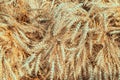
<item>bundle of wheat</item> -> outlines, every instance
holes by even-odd
[[[119,80],[120,78],[120,11],[120,4],[119,0],[1,0],[0,3],[0,80]]]

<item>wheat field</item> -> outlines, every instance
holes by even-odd
[[[120,0],[0,0],[0,80],[120,80]]]

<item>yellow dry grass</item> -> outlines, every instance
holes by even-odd
[[[119,80],[120,78],[120,0],[0,0],[0,80]]]

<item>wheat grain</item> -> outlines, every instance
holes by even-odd
[[[80,48],[77,54],[77,58],[80,58],[82,52],[84,48],[84,46],[80,47]]]
[[[120,67],[118,67],[118,80],[120,80]]]
[[[53,8],[55,1],[56,0],[52,0],[51,9]]]
[[[63,59],[63,61],[65,61],[66,55],[65,54],[64,45],[62,43],[61,46],[60,46]]]
[[[98,68],[99,67],[95,66],[93,75],[94,75],[96,76],[92,76],[96,79],[94,80],[99,80],[99,79],[98,75],[99,77],[98,72]]]
[[[28,74],[30,74],[31,76],[33,69],[34,71],[35,63],[36,62],[33,62],[30,69],[28,69]]]
[[[113,68],[111,67],[110,63],[108,63],[108,68],[110,76],[110,80],[114,79],[113,78],[112,72],[113,73],[111,69]]]
[[[30,41],[22,31],[18,30],[18,31],[25,40],[26,42],[30,42]]]
[[[79,20],[79,19],[76,15],[76,17],[71,18],[71,22],[69,22],[69,24],[65,27],[68,29],[70,29],[73,24]]]
[[[82,11],[87,12],[80,7],[84,4],[83,3],[79,3],[81,4],[78,4],[74,7],[68,9],[68,12],[73,13],[75,13],[77,10],[81,9],[81,13]]]
[[[35,70],[35,74],[36,76],[39,70],[40,61],[41,57],[41,54],[39,54],[36,61]]]
[[[40,42],[34,46],[32,50],[32,52],[34,52],[35,53],[40,51],[41,49],[46,47],[48,45],[43,43],[45,42]]]
[[[75,30],[73,34],[72,35],[71,41],[73,41],[75,38],[78,31],[81,26],[81,22],[80,21],[77,25]]]
[[[108,75],[105,71],[104,75],[104,79],[107,80],[108,80]]]
[[[24,49],[30,54],[31,54],[30,48],[24,43],[22,41],[19,37],[17,33],[15,33],[14,35],[13,33],[13,37],[17,40],[15,41],[18,41],[19,45]]]
[[[24,74],[21,68],[18,68],[18,72],[20,77],[24,76]]]
[[[55,63],[56,62],[52,61],[51,71],[50,80],[53,80],[54,76],[54,71],[55,73],[54,67]]]
[[[90,65],[88,69],[89,70],[89,74],[90,74],[89,80],[93,80],[94,78],[92,65]]]
[[[31,54],[31,56],[29,56],[26,60],[24,65],[23,66],[24,68],[27,64],[28,66],[30,62],[34,59],[36,55],[35,54]]]
[[[2,3],[0,0],[0,46],[3,46],[0,49],[0,77],[2,74],[1,80],[21,80],[21,78],[25,79],[25,77],[30,78],[28,79],[34,80],[33,76],[34,77],[38,77],[42,80],[41,77],[45,80],[49,79],[54,80],[58,79],[63,80],[78,80],[78,79],[82,80],[87,79],[88,76],[90,80],[103,80],[101,79],[110,80],[114,80],[118,79],[119,80],[120,76],[116,77],[117,73],[120,73],[119,66],[119,51],[120,53],[119,46],[119,37],[120,31],[119,24],[120,18],[119,20],[120,15],[119,10],[120,12],[120,4],[119,0],[11,0],[3,1]],[[102,49],[100,48],[98,44],[102,45]],[[95,48],[94,45],[98,45]],[[90,60],[92,56],[92,61]],[[118,71],[116,70],[118,66]],[[42,38],[40,37],[42,34]]]
[[[1,50],[2,48],[2,46],[0,46],[0,79],[2,80],[3,75],[2,77],[3,70],[2,63],[3,54]]]
[[[7,66],[8,69],[11,76],[13,80],[18,80],[16,76],[11,67],[8,61],[4,58],[4,61]]]
[[[62,79],[63,69],[63,67],[60,62],[58,55],[57,56],[57,64],[59,68],[60,73],[59,76],[60,74],[60,79]]]
[[[31,56],[26,59],[28,60],[26,60],[24,65],[22,65],[22,68],[25,68],[28,72],[30,75],[34,67],[35,63],[33,63],[31,69],[29,66],[31,61],[35,58],[35,54],[32,54]]]
[[[99,79],[102,80],[102,73],[100,68],[99,73]]]
[[[113,79],[117,78],[116,77],[117,72],[116,67],[114,64],[113,69]]]

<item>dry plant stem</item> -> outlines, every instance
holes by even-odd
[[[1,45],[0,48],[0,79],[2,79],[2,75],[3,71],[2,62],[3,54],[1,50]]]
[[[61,80],[119,80],[120,78],[120,39],[120,4],[119,0],[2,0],[0,3],[0,79],[3,80]]]
[[[11,67],[9,63],[5,58],[4,60],[6,65],[9,71],[9,73],[13,80],[18,80]]]

